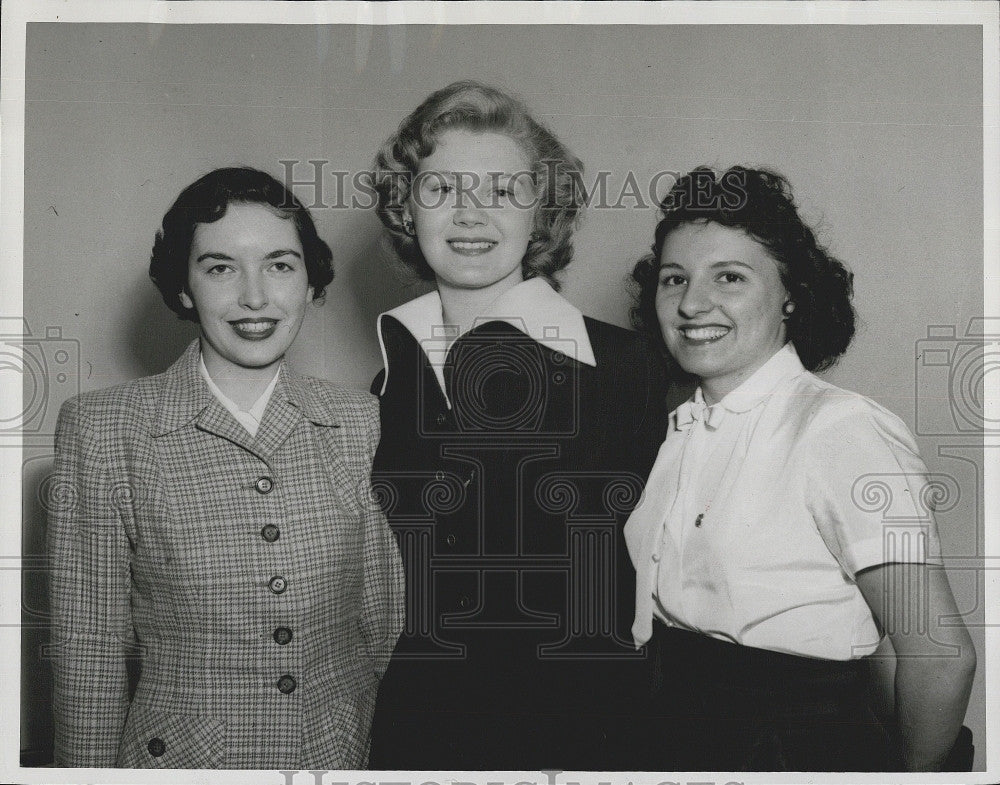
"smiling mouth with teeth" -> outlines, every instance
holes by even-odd
[[[448,243],[451,247],[457,250],[479,251],[488,250],[496,245],[496,242],[484,240],[467,241],[459,240],[449,240]]]
[[[230,322],[234,330],[243,337],[253,339],[260,339],[268,337],[273,333],[277,325],[277,321],[272,319],[259,319],[255,320],[241,320]]]
[[[679,328],[681,332],[687,340],[702,341],[712,341],[717,340],[730,332],[730,328],[719,326],[706,326],[704,327],[683,327]]]

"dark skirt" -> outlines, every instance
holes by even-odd
[[[651,763],[659,771],[892,771],[900,768],[888,730],[873,712],[868,696],[868,664],[866,660],[837,661],[809,658],[738,645],[692,632],[668,627],[656,622],[651,647],[657,675],[648,714],[653,717],[653,735],[661,738],[659,758]]]

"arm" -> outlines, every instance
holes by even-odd
[[[375,497],[371,484],[371,471],[375,450],[379,441],[380,428],[378,408],[376,403],[366,410],[368,427],[367,460],[363,474],[361,500],[364,511],[363,556],[363,590],[360,626],[376,671],[381,678],[384,673],[405,621],[405,585],[403,567],[398,545],[384,513]]]
[[[880,627],[886,631],[896,653],[895,704],[903,762],[907,771],[939,771],[961,728],[970,694],[976,663],[976,655],[969,635],[961,619],[944,570],[933,565],[892,563],[875,566],[857,573],[856,582]]]
[[[47,653],[52,660],[54,683],[53,698],[56,766],[114,767],[129,703],[125,653],[133,637],[130,608],[130,571],[128,542],[113,505],[107,458],[76,399],[63,406],[57,426],[55,471],[49,508],[48,549],[50,564],[50,602],[52,617],[52,643]]]
[[[631,413],[630,432],[623,434],[623,465],[636,474],[645,482],[665,438],[671,409],[670,404],[680,393],[668,377],[667,367],[659,353],[643,338],[634,356],[636,361],[621,371],[622,379],[633,379],[632,402],[639,405],[629,406]]]
[[[941,549],[927,471],[912,436],[900,419],[868,400],[846,396],[825,405],[825,428],[816,431],[808,452],[810,509],[826,543],[861,592],[879,629],[886,633],[896,652],[894,707],[903,764],[907,769],[929,770],[941,767],[960,729],[968,701],[975,664],[975,652],[956,605],[939,557]]]

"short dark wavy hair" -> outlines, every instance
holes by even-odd
[[[198,322],[197,311],[185,307],[180,301],[179,294],[188,290],[189,256],[197,224],[215,222],[224,216],[231,203],[252,203],[265,205],[294,222],[303,251],[305,265],[314,300],[323,298],[326,286],[333,280],[332,253],[328,245],[318,236],[311,214],[288,188],[269,174],[249,167],[215,168],[184,189],[164,216],[161,229],[157,231],[149,264],[149,276],[160,291],[166,305],[183,319]]]
[[[452,129],[503,134],[517,141],[530,162],[540,194],[533,233],[521,265],[525,279],[542,276],[558,289],[554,274],[568,265],[572,258],[572,234],[587,197],[583,182],[583,164],[545,126],[533,118],[525,104],[496,88],[473,81],[459,81],[433,93],[403,120],[397,132],[385,141],[375,157],[374,173],[378,215],[391,234],[397,254],[423,280],[434,280],[434,274],[423,255],[415,238],[403,229],[403,210],[421,160],[432,154],[441,132]]]
[[[637,261],[630,277],[639,287],[631,318],[635,327],[648,333],[662,350],[666,351],[655,308],[661,253],[665,239],[674,230],[686,224],[714,222],[723,226],[741,229],[765,248],[778,264],[782,282],[796,307],[786,320],[786,336],[793,344],[804,366],[811,371],[821,371],[833,365],[849,346],[855,331],[855,312],[851,302],[853,291],[853,274],[816,242],[814,232],[800,219],[788,180],[773,171],[735,166],[720,173],[708,167],[698,167],[679,179],[660,203],[662,217],[656,228],[652,252]]]

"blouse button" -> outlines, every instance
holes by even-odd
[[[266,524],[261,531],[261,535],[264,540],[269,543],[272,543],[279,539],[280,531],[276,525],[272,524]]]
[[[284,694],[291,694],[296,688],[297,684],[295,680],[292,676],[286,674],[280,677],[277,682],[278,691]]]
[[[281,594],[287,589],[287,582],[285,578],[281,576],[274,576],[269,580],[268,585],[271,592],[275,594]]]
[[[160,737],[155,737],[150,739],[147,745],[147,748],[150,754],[154,757],[160,757],[165,754],[166,748],[165,742]]]
[[[292,631],[286,627],[279,627],[274,630],[273,637],[277,645],[286,645],[292,640]]]
[[[255,489],[261,494],[267,494],[273,489],[273,482],[271,478],[267,477],[261,477],[255,481]]]
[[[660,556],[659,552],[654,552],[651,557],[652,561],[655,562],[659,562],[661,557]]]

